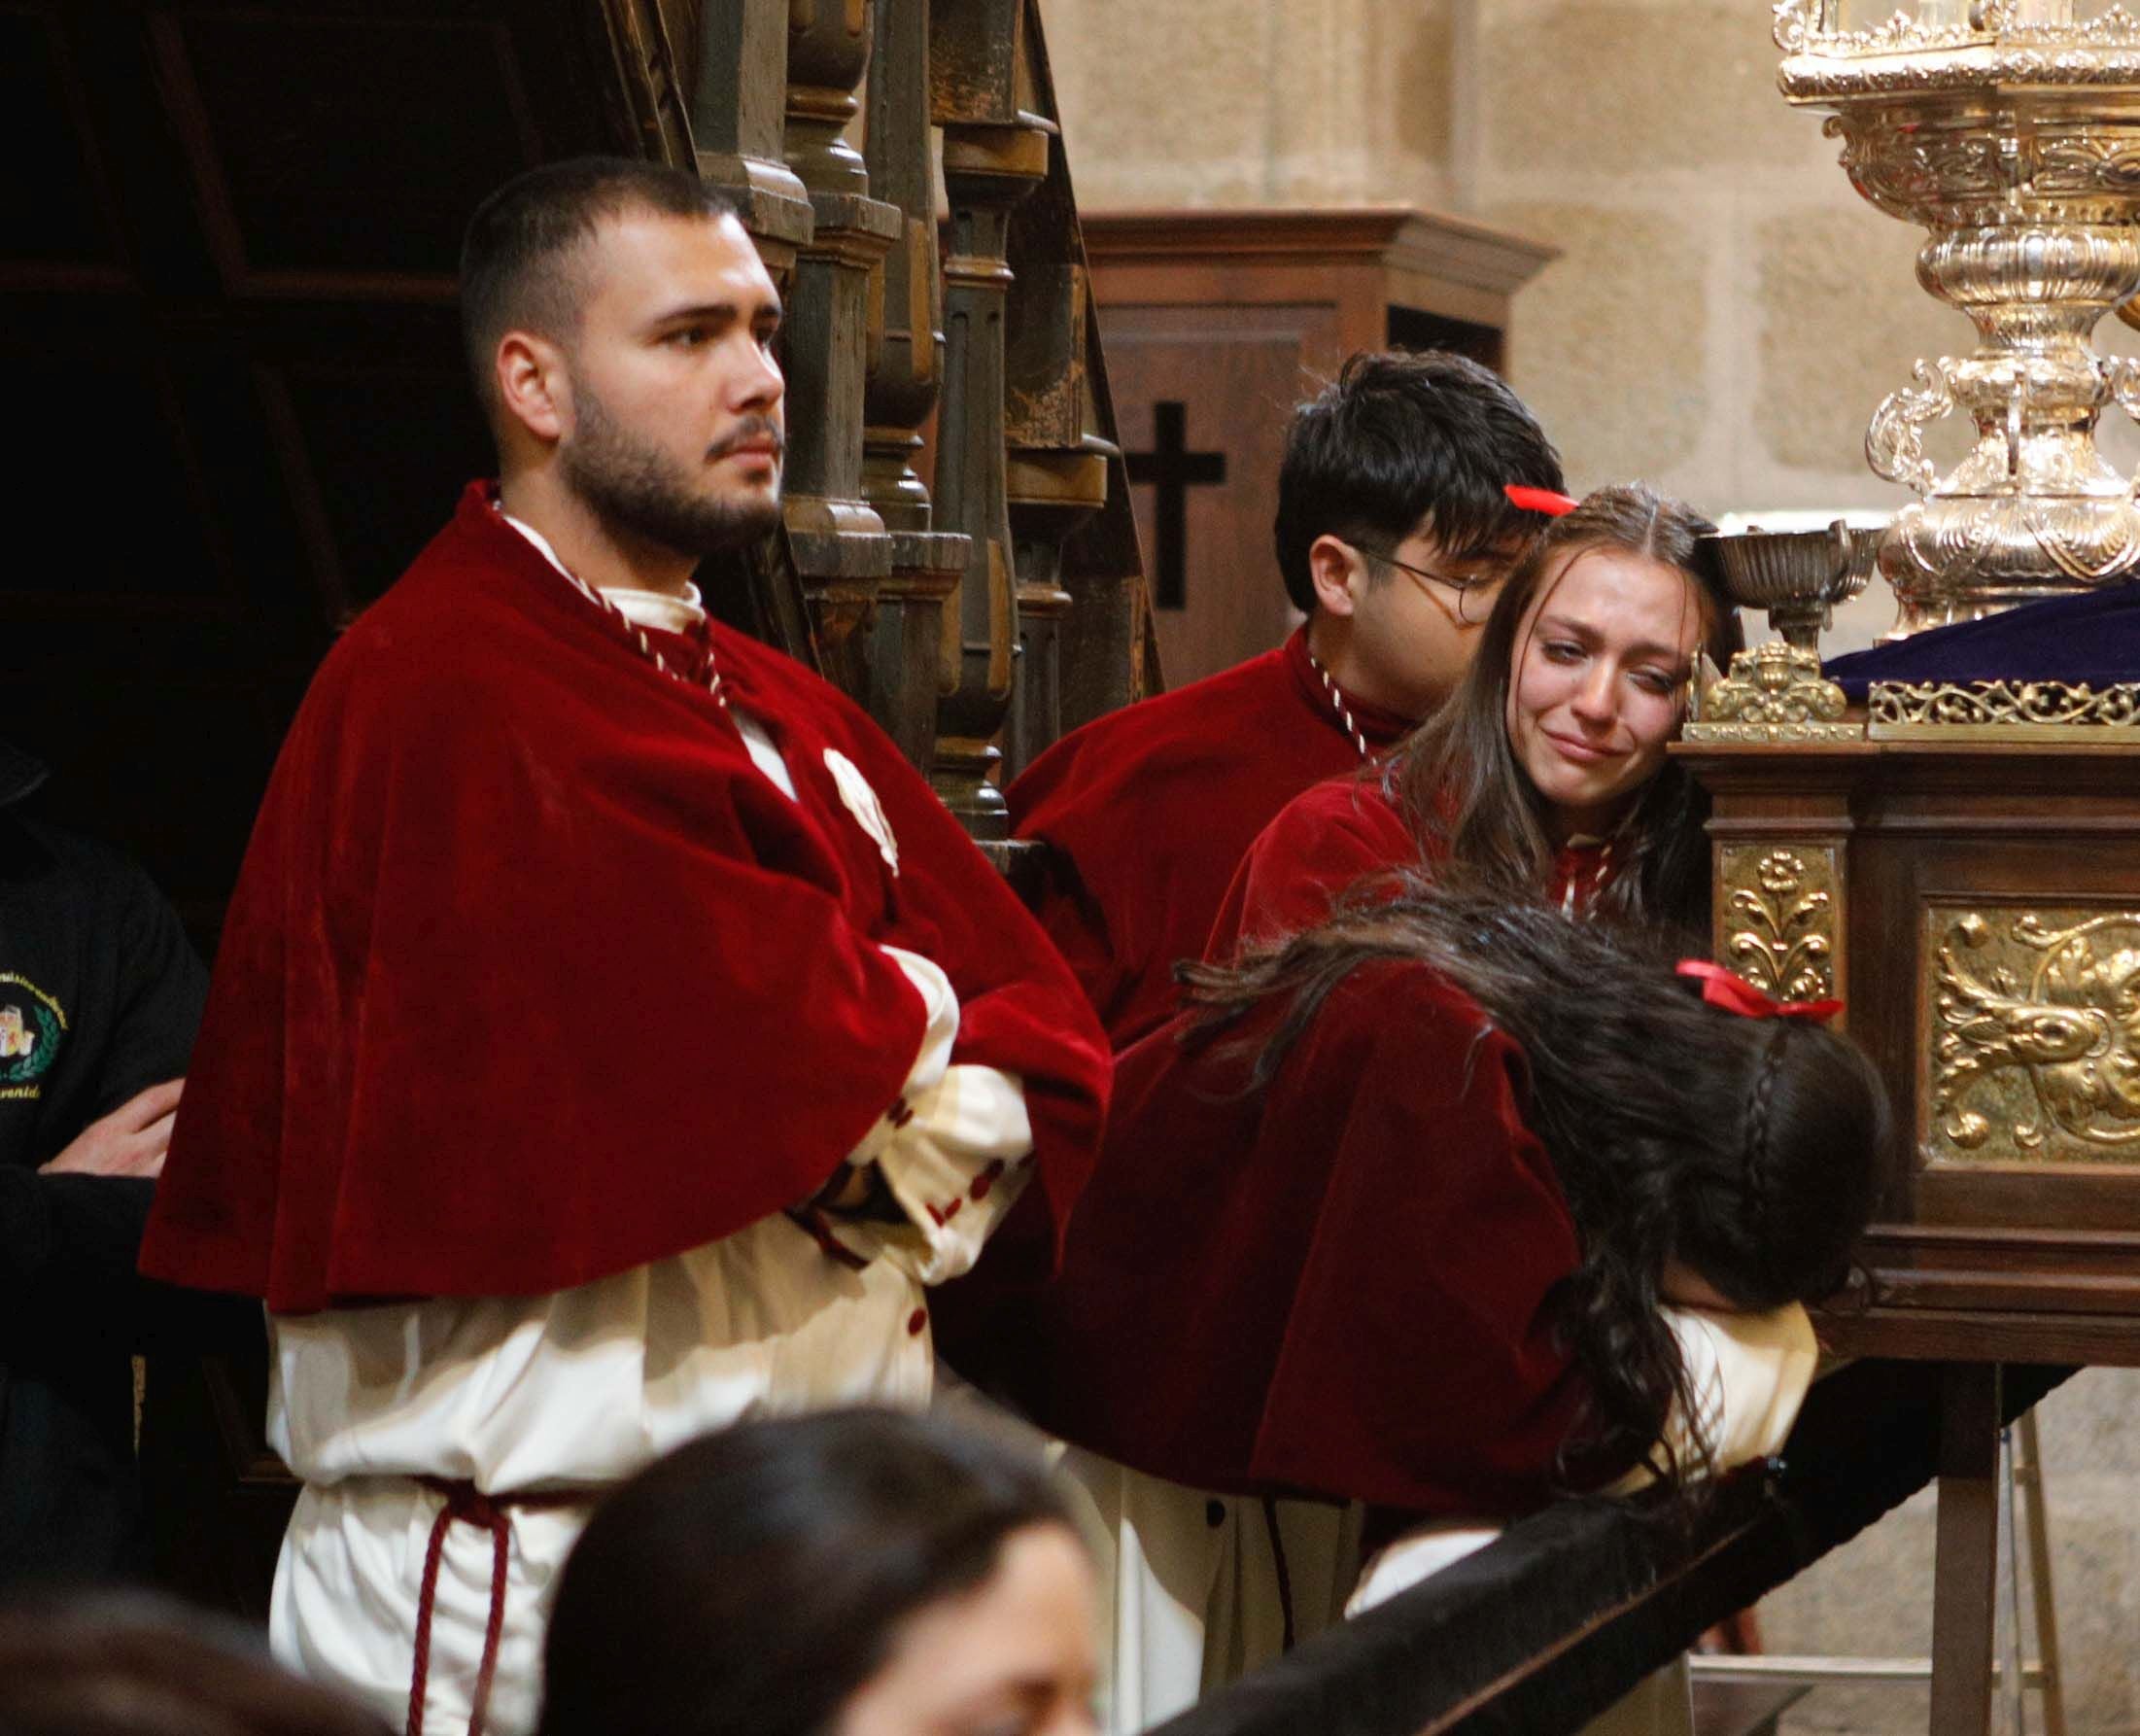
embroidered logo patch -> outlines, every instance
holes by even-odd
[[[897,843],[875,791],[857,766],[847,756],[828,746],[824,752],[824,761],[834,780],[843,803],[874,843],[894,876],[899,872]]]
[[[0,1099],[37,1098],[42,1093],[41,1080],[52,1064],[67,1027],[65,1014],[58,1001],[18,974],[0,971]]]

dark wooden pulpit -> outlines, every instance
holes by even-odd
[[[1270,531],[1287,414],[1357,349],[1395,346],[1452,349],[1500,369],[1506,365],[1511,296],[1557,250],[1467,221],[1402,208],[1087,214],[1085,239],[1168,686],[1179,686],[1279,643],[1296,619],[1274,571]]]

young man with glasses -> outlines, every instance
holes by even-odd
[[[1048,844],[1048,872],[1033,908],[1071,963],[1118,1051],[1164,1022],[1173,1008],[1175,961],[1199,956],[1235,865],[1260,830],[1294,795],[1392,746],[1457,683],[1501,579],[1564,484],[1559,457],[1535,419],[1499,376],[1452,353],[1361,352],[1347,361],[1337,380],[1294,411],[1278,480],[1274,541],[1282,581],[1306,619],[1283,646],[1190,686],[1115,712],[1072,733],[1040,757],[1006,792],[1018,836]]]

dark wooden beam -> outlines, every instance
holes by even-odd
[[[1853,1364],[1817,1383],[1780,1458],[1727,1478],[1677,1511],[1656,1497],[1631,1502],[1572,1498],[1510,1526],[1495,1544],[1356,1619],[1321,1634],[1264,1669],[1157,1728],[1156,1736],[1272,1736],[1311,1729],[1323,1736],[1444,1736],[1576,1730],[1679,1653],[1715,1620],[1745,1607],[1892,1510],[1940,1473],[1951,1376],[1941,1365],[1876,1361]],[[1982,1410],[1983,1382],[1966,1383],[1976,1420],[2012,1419],[2067,1377],[2069,1369],[2032,1366],[2006,1369],[1994,1411]]]

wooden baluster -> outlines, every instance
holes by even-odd
[[[947,355],[938,433],[937,507],[939,521],[972,538],[954,610],[946,609],[945,647],[957,669],[957,683],[941,708],[933,781],[949,808],[979,841],[1002,841],[1009,834],[1005,803],[989,778],[1001,757],[993,743],[1010,707],[1018,625],[1005,477],[1005,306],[1011,273],[1005,257],[1010,213],[1047,175],[1053,124],[1031,112],[1030,67],[1024,52],[1024,0],[932,0],[930,75],[933,119],[944,127],[943,171],[950,210],[949,252],[944,262]]]
[[[1089,396],[1083,390],[1087,288],[1082,266],[1063,266],[1043,274],[1019,260],[1014,323],[1021,336],[1012,358],[1007,465],[1007,503],[1015,540],[1020,659],[1016,700],[1009,721],[1005,777],[1014,777],[1062,732],[1061,634],[1074,605],[1064,578],[1064,547],[1070,534],[1107,503],[1109,459],[1118,450],[1092,429]],[[1024,381],[1043,381],[1053,389],[1046,396],[1030,396],[1019,389]]]
[[[792,295],[798,249],[811,238],[813,221],[809,192],[782,157],[787,78],[788,0],[709,0],[700,8],[689,122],[701,180],[729,193],[784,297]],[[777,533],[719,571],[701,570],[708,608],[732,626],[752,633],[813,667],[820,662],[784,534]]]
[[[1015,276],[1008,292],[1007,466],[1009,514],[1015,540],[1020,654],[1017,696],[1008,725],[1006,777],[1014,776],[1062,732],[1061,639],[1074,600],[1063,579],[1064,543],[1074,530],[1107,503],[1109,462],[1120,450],[1101,435],[1088,381],[1088,281],[1063,143],[1058,134],[1051,143],[1049,170],[1043,186],[1018,206],[1009,225],[1008,259]],[[1053,120],[1053,94],[1037,8],[1027,0],[1025,48],[1038,111]]]
[[[870,363],[864,404],[862,489],[892,538],[891,573],[879,588],[867,704],[911,761],[926,773],[934,762],[939,700],[955,686],[957,668],[942,654],[944,606],[964,569],[970,540],[959,533],[935,530],[930,495],[910,462],[923,444],[918,431],[937,404],[944,348],[928,101],[929,19],[926,0],[878,0],[866,119],[865,156],[873,190],[903,212],[903,234],[884,257],[871,285]]]
[[[1066,731],[1164,688],[1125,462],[1119,450],[1118,430],[1097,316],[1087,298],[1085,385],[1093,406],[1093,426],[1117,448],[1107,462],[1107,496],[1097,513],[1073,529],[1062,549],[1063,584],[1076,601],[1058,635],[1057,652],[1061,671],[1061,728]]]
[[[808,190],[813,216],[812,236],[798,252],[787,318],[788,446],[783,510],[791,555],[811,608],[826,674],[857,698],[868,694],[869,623],[879,583],[890,574],[892,546],[882,521],[861,493],[863,406],[870,273],[905,227],[900,208],[870,196],[867,164],[842,135],[859,111],[854,91],[868,63],[871,47],[870,0],[789,0],[785,160]]]
[[[782,157],[782,120],[786,97],[788,0],[708,0],[700,12],[698,61],[691,107],[691,128],[700,177],[734,196],[768,266],[786,288],[798,248],[811,238],[812,217],[808,191]]]

